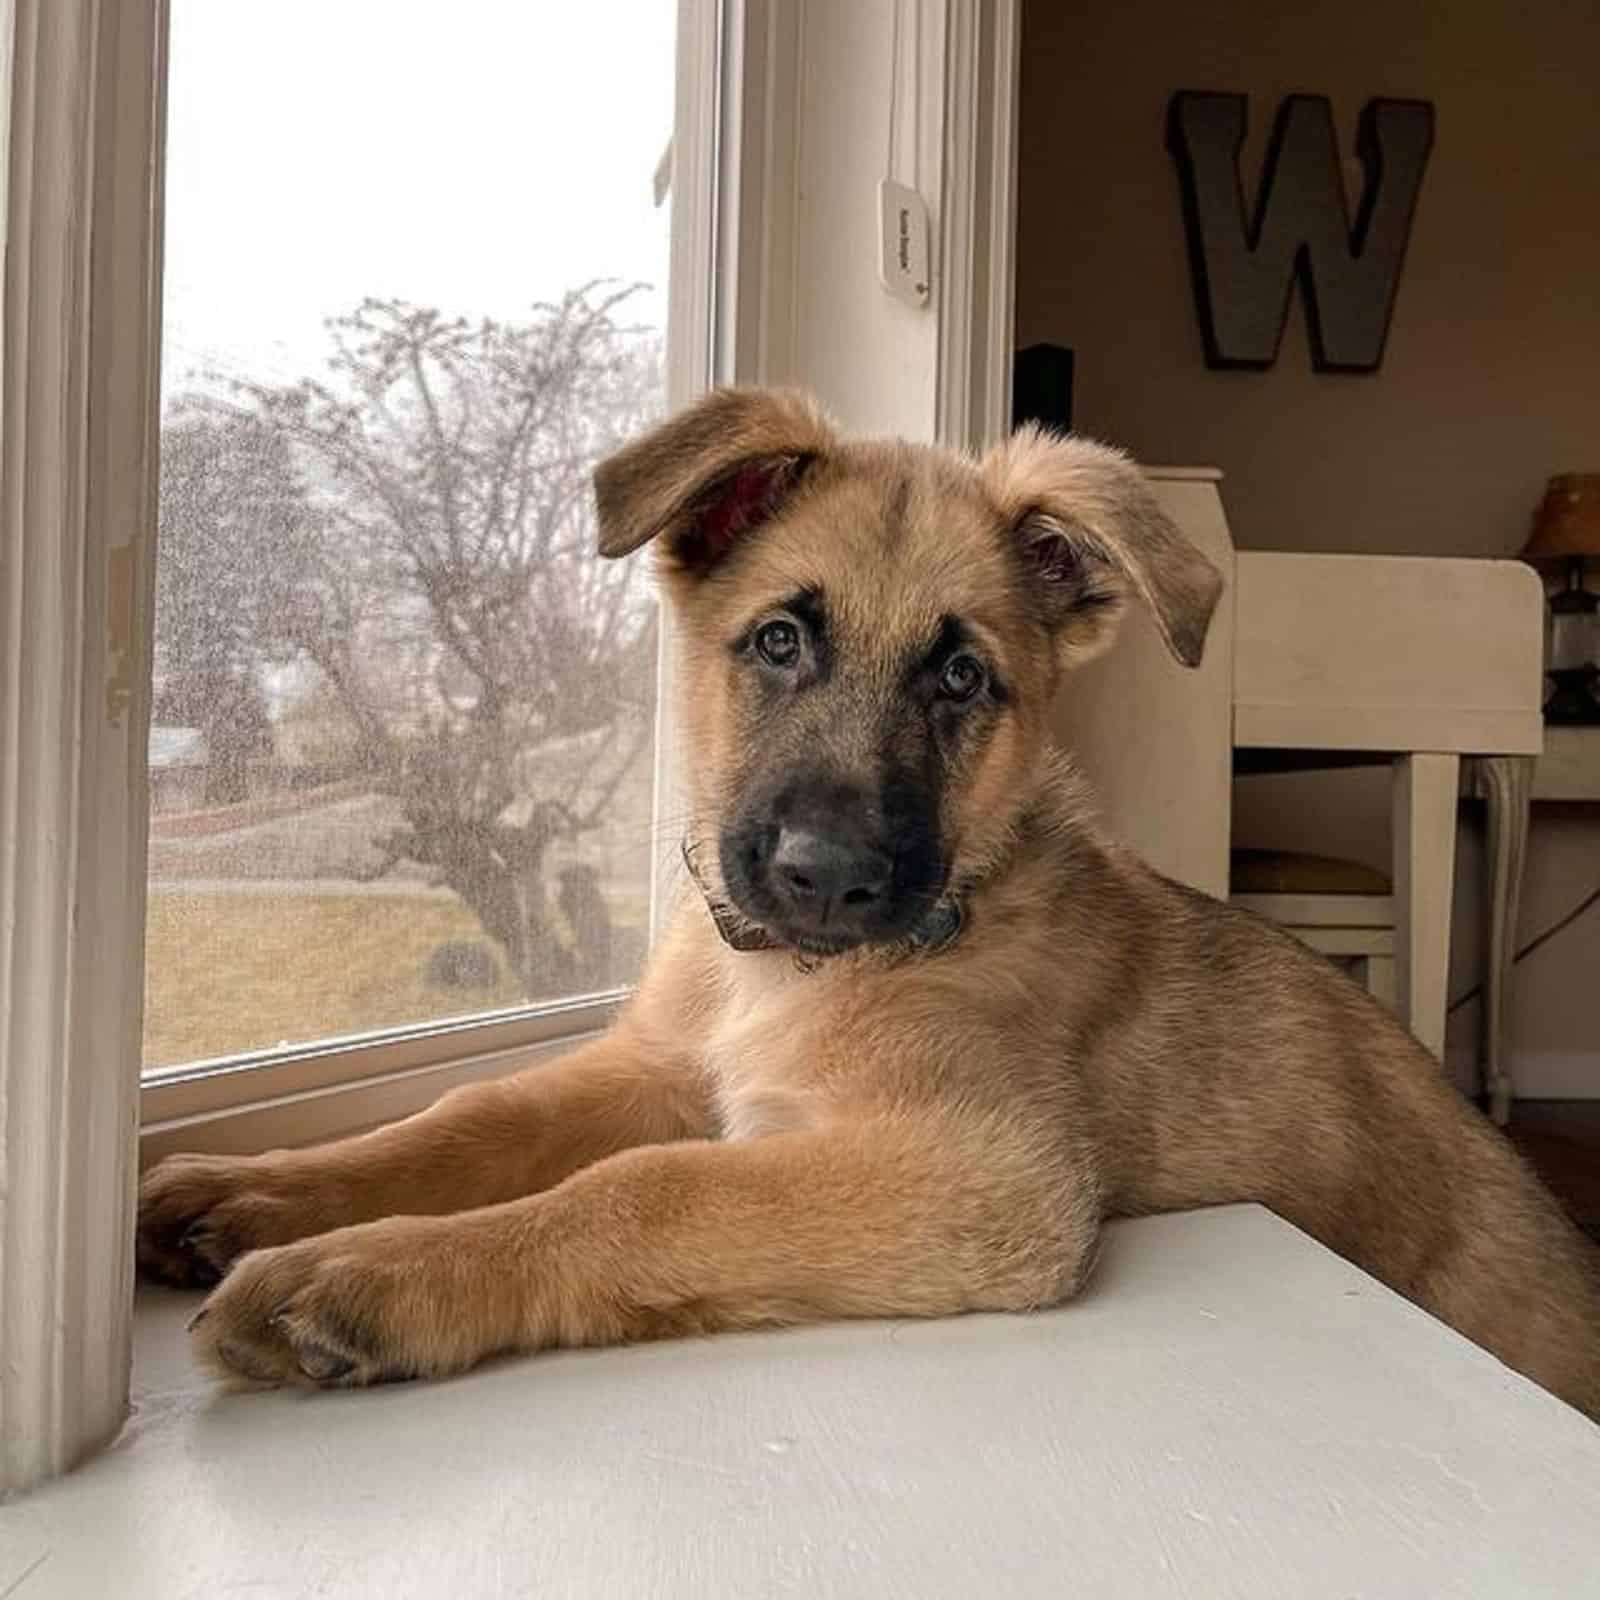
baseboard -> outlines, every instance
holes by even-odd
[[[1511,1072],[1516,1094],[1521,1099],[1600,1099],[1600,1052],[1529,1053],[1512,1059]]]
[[[1531,1052],[1513,1055],[1510,1068],[1516,1097],[1520,1099],[1600,1099],[1600,1051],[1583,1052]],[[1475,1047],[1461,1046],[1448,1050],[1445,1063],[1449,1075],[1459,1085],[1476,1085],[1478,1078],[1478,1053]]]

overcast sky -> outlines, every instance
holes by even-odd
[[[165,282],[165,388],[171,395],[197,367],[212,365],[260,379],[287,380],[318,369],[328,344],[321,323],[368,295],[401,297],[456,313],[508,317],[593,277],[643,279],[665,290],[668,212],[652,205],[652,177],[672,128],[673,0],[172,0]],[[661,320],[665,301],[659,292],[636,304],[640,320]]]

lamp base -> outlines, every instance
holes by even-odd
[[[1544,719],[1548,724],[1591,726],[1600,725],[1600,669],[1591,664],[1579,668],[1554,670],[1547,673],[1552,685],[1552,694],[1542,710]]]

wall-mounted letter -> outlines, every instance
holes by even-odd
[[[1350,225],[1330,104],[1326,97],[1295,95],[1282,102],[1269,145],[1253,220],[1247,223],[1238,160],[1247,125],[1247,99],[1242,94],[1179,92],[1169,103],[1167,144],[1178,166],[1196,297],[1208,366],[1266,368],[1276,360],[1294,281],[1301,283],[1316,371],[1374,372],[1381,361],[1420,188],[1433,140],[1433,105],[1415,100],[1373,99],[1362,112],[1356,146],[1366,178],[1354,227]]]

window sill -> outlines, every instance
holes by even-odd
[[[1565,1594],[1588,1592],[1600,1557],[1600,1430],[1265,1211],[1237,1207],[1112,1225],[1094,1287],[1074,1305],[1036,1315],[839,1325],[504,1361],[452,1382],[341,1393],[217,1394],[186,1362],[181,1328],[197,1297],[144,1291],[135,1314],[134,1418],[105,1456],[0,1511],[0,1594],[27,1600],[113,1594],[124,1600],[249,1593],[268,1596],[759,1595],[1176,1595]]]
[[[245,1154],[339,1138],[419,1111],[458,1084],[515,1071],[571,1049],[606,1030],[627,996],[619,992],[489,1017],[472,1017],[331,1046],[311,1046],[151,1072],[141,1081],[141,1169],[176,1151]]]

